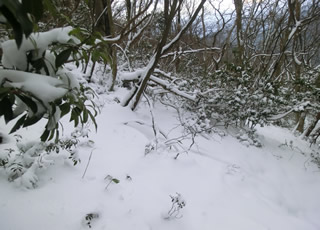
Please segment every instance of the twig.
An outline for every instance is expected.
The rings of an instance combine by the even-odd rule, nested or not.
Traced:
[[[92,154],[95,149],[93,149],[90,154],[87,165],[86,166],[85,170],[83,174],[82,179],[84,179],[86,173],[90,162],[91,160]]]
[[[153,107],[148,96],[144,93],[143,92],[144,98],[145,96],[147,102],[149,106],[149,110],[151,115],[152,121],[152,126],[155,138],[156,143],[156,145],[158,141],[157,136],[158,138],[157,131],[157,127],[155,123],[155,120],[153,112]]]

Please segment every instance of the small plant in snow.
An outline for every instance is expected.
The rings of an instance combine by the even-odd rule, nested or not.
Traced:
[[[302,151],[299,147],[293,145],[293,141],[291,139],[288,144],[287,140],[286,139],[284,144],[281,144],[277,147],[285,147],[290,148],[290,149],[298,152],[302,154],[302,155],[306,155],[306,153]]]
[[[285,143],[279,145],[278,147],[284,147],[282,146],[286,147],[290,147],[293,151],[294,146],[293,148],[293,142],[291,139],[288,144],[287,140],[285,140]]]
[[[305,156],[309,156],[307,160],[305,162],[305,169],[307,164],[307,163],[311,162],[317,166],[319,169],[320,167],[320,155],[319,148],[311,149],[310,155],[309,152],[306,152],[302,151],[299,147],[295,146],[292,140],[289,141],[289,144],[286,139],[285,142],[285,143],[279,145],[278,147],[281,148],[285,147],[286,148],[290,148],[292,151],[293,152],[291,158],[292,158],[294,153],[297,152]]]
[[[14,150],[10,148],[8,149],[3,150],[6,152],[0,152],[0,167],[7,167],[5,166],[9,163],[9,159],[11,158],[11,153],[15,152],[14,151]]]
[[[154,141],[150,141],[147,145],[146,143],[145,150],[145,155],[146,155],[157,149],[157,143]]]
[[[164,219],[169,220],[178,218],[178,219],[182,218],[182,214],[180,214],[181,209],[185,207],[186,203],[186,202],[181,195],[182,194],[176,193],[176,195],[171,196],[170,194],[172,205],[170,209],[166,215],[165,214]]]
[[[89,146],[92,147],[93,141],[89,140],[86,142],[80,140],[80,138],[87,138],[89,130],[87,128],[83,127],[78,127],[80,128],[77,128],[72,132],[70,137],[61,138],[56,142],[51,143],[47,145],[46,150],[46,152],[54,152],[58,153],[62,150],[64,150],[70,153],[69,159],[73,160],[74,165],[81,162],[79,157],[78,154],[77,148],[79,144],[84,143]]]
[[[117,184],[121,181],[119,179],[115,178],[110,175],[107,175],[104,179],[107,183],[107,184],[105,188],[106,191],[110,185],[110,184],[114,183]]]
[[[27,188],[36,188],[38,180],[37,173],[38,170],[47,166],[52,162],[45,159],[44,156],[44,149],[45,147],[43,143],[32,142],[24,143],[24,144],[20,142],[16,144],[20,152],[15,154],[11,159],[10,157],[5,170],[7,173],[9,181],[15,181],[21,185]]]
[[[86,216],[84,218],[83,223],[84,225],[90,227],[88,228],[92,228],[92,222],[100,217],[99,214],[100,213],[96,213],[95,212],[91,213],[86,214]]]

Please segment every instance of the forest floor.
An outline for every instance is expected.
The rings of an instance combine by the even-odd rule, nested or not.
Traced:
[[[78,230],[82,229],[133,230],[236,230],[320,230],[320,172],[318,167],[311,162],[310,154],[312,150],[306,142],[295,136],[288,130],[272,126],[257,129],[262,148],[248,146],[231,135],[222,136],[214,133],[209,135],[198,135],[189,151],[190,139],[176,144],[177,149],[165,148],[165,141],[159,137],[158,148],[151,151],[145,151],[148,144],[155,143],[150,113],[147,105],[143,102],[135,113],[121,106],[113,99],[124,96],[124,90],[119,89],[113,93],[107,94],[99,98],[105,104],[97,118],[98,129],[96,133],[92,124],[88,138],[93,142],[83,139],[78,148],[81,162],[74,166],[64,153],[56,154],[49,166],[37,170],[38,183],[35,189],[25,188],[19,179],[10,183],[4,170],[0,168],[0,230]],[[182,127],[173,128],[179,124],[176,113],[173,109],[155,103],[154,113],[157,126],[172,140],[183,135]],[[23,141],[36,140],[42,131],[44,122],[16,132],[24,137]],[[0,144],[0,152],[5,152],[8,148],[16,149],[14,136],[7,136],[5,144]],[[69,135],[73,130],[72,125],[64,118],[64,135]],[[1,132],[6,133],[13,124],[5,125],[2,119],[0,122]]]

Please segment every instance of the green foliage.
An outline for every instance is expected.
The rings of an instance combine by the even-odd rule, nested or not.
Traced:
[[[70,32],[70,35],[75,37],[79,39],[81,43],[73,46],[72,50],[72,56],[78,65],[80,61],[84,61],[86,65],[90,62],[88,61],[97,62],[101,62],[105,64],[111,64],[111,55],[110,44],[106,41],[104,39],[101,33],[97,32],[93,32],[89,33],[89,31],[83,28],[77,27]],[[65,51],[65,56],[71,51]]]
[[[112,181],[113,182],[116,184],[120,183],[120,180],[115,178],[113,178]]]
[[[15,124],[9,133],[13,133],[19,129],[33,125],[43,118],[47,118],[47,123],[44,131],[41,137],[41,141],[48,141],[54,138],[57,143],[59,140],[59,120],[70,113],[70,122],[73,122],[75,127],[79,125],[83,125],[91,121],[97,129],[95,117],[99,111],[93,100],[96,95],[93,90],[86,85],[80,84],[80,88],[71,88],[71,83],[65,95],[48,104],[43,102],[42,99],[37,97],[30,92],[23,90],[23,88],[9,87],[5,86],[6,78],[0,85],[0,117],[4,117],[6,124],[12,120],[17,119]],[[90,57],[96,61],[102,60],[106,62],[110,61],[108,55],[103,50],[106,46],[101,34],[97,33],[91,33],[84,29],[76,28],[69,34],[80,39],[80,43],[76,43],[71,40],[66,44],[54,44],[50,47],[50,51],[55,55],[55,63],[50,63],[46,62],[44,53],[40,55],[36,53],[38,52],[36,43],[35,50],[31,50],[26,53],[27,59],[29,66],[28,72],[34,72],[39,74],[43,74],[58,78],[57,71],[62,68],[65,63],[69,61],[75,61],[79,65],[80,62],[89,63]],[[44,12],[55,15],[56,11],[56,5],[50,0],[24,0],[20,1],[16,0],[0,0],[0,11],[6,19],[13,29],[18,47],[22,44],[23,35],[28,37],[32,32],[36,22],[40,20]],[[20,103],[25,107],[24,111],[16,112],[17,108]],[[54,72],[48,70],[53,68],[47,64],[51,65],[55,64]],[[98,38],[100,42],[96,44]]]
[[[61,112],[60,117],[61,118],[70,113],[70,119],[69,121],[74,123],[74,127],[77,127],[80,123],[82,126],[90,120],[94,123],[96,130],[97,128],[97,124],[94,117],[98,114],[98,109],[93,100],[89,99],[96,95],[92,89],[81,84],[79,89],[74,89],[70,91],[62,98],[55,101],[51,104],[51,109],[48,115],[48,121],[46,127],[46,129],[42,135],[41,138],[42,141],[47,141],[52,139],[55,135],[57,142],[59,138],[59,124],[56,118],[56,112],[59,107]]]
[[[120,183],[120,180],[111,176],[112,175],[107,175],[104,179],[107,183],[107,184],[105,188],[107,190],[111,183],[112,185],[112,183],[116,184]]]
[[[72,48],[68,48],[59,53],[56,57],[55,64],[56,68],[58,68],[62,66],[63,64],[67,62],[73,50]]]
[[[31,14],[36,22],[41,19],[43,12],[43,6],[42,1],[36,0],[21,0],[23,1],[15,0],[0,0],[0,11],[3,16],[7,19],[8,24],[12,27],[17,45],[20,48],[24,34],[27,38],[32,32],[33,30],[33,22],[29,16]]]
[[[70,113],[70,122],[74,121],[74,126],[77,127],[80,123],[82,126],[91,120],[97,129],[95,118],[99,110],[92,99],[96,96],[93,90],[80,83],[80,89],[75,88],[69,91],[62,97],[50,103],[50,107],[39,113],[37,103],[41,103],[41,99],[37,98],[32,94],[16,88],[12,88],[4,87],[0,88],[0,105],[2,109],[0,111],[0,117],[4,116],[6,123],[16,118],[14,115],[14,110],[18,98],[27,106],[27,110],[18,120],[11,130],[10,133],[14,132],[21,128],[27,127],[36,123],[43,118],[47,118],[46,128],[41,137],[41,141],[48,141],[56,137],[57,142],[59,138],[59,119]]]
[[[17,88],[10,87],[4,87],[0,84],[0,107],[3,108],[0,112],[0,117],[4,116],[6,124],[7,123],[15,118],[13,110],[14,106],[15,108],[16,100],[19,99],[30,109],[29,113],[26,114],[19,119],[16,124],[11,130],[10,133],[12,133],[22,127],[26,127],[31,125],[35,123],[39,120],[40,120],[43,115],[44,114],[39,114],[38,116],[37,112],[38,108],[36,103],[32,98],[31,94],[27,92],[25,92]]]

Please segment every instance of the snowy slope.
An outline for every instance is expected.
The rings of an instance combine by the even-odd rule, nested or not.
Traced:
[[[0,230],[69,230],[90,229],[85,218],[88,214],[92,214],[91,229],[136,230],[174,230],[178,229],[187,230],[261,230],[271,229],[276,230],[320,230],[320,171],[308,161],[308,154],[310,150],[305,142],[293,136],[289,131],[274,127],[259,128],[259,135],[264,148],[247,147],[231,136],[221,137],[215,133],[209,139],[199,136],[196,140],[196,145],[187,153],[182,153],[175,159],[176,153],[168,151],[153,151],[145,156],[145,146],[154,139],[152,127],[134,122],[138,121],[151,124],[150,114],[144,105],[135,113],[113,101],[114,95],[107,95],[102,113],[97,117],[98,133],[91,129],[90,138],[95,142],[93,147],[84,146],[79,149],[81,163],[74,166],[71,161],[57,157],[55,164],[40,172],[38,188],[27,189],[14,182],[8,182],[4,170],[0,169]],[[177,122],[175,111],[156,104],[155,118],[160,128],[168,133]],[[168,211],[172,208],[171,196],[176,196],[180,193],[186,204],[176,216],[168,219]],[[30,140],[36,139],[41,132],[41,124],[20,132]],[[14,148],[14,137],[9,143],[0,145],[0,151],[4,152],[6,148]],[[64,120],[65,133],[71,132],[72,127]],[[10,130],[1,120],[0,132]],[[170,133],[171,138],[179,134],[177,129]],[[109,181],[113,178],[120,180],[119,184]],[[91,152],[92,154],[86,173],[84,174]],[[283,145],[293,140],[293,146]],[[120,89],[116,94],[122,94]],[[305,157],[301,152],[307,153]]]

